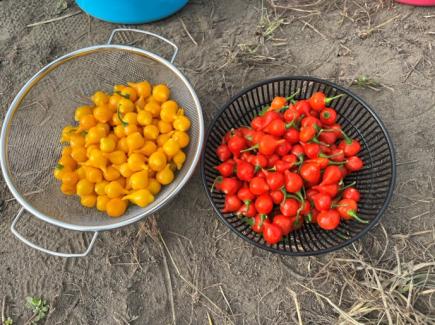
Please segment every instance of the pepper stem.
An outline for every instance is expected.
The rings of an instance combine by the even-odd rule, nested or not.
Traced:
[[[319,141],[315,136],[311,141],[314,143],[328,147],[330,147],[330,145],[321,141]]]
[[[349,144],[353,143],[352,142],[352,139],[342,130],[340,130],[344,138],[346,143]]]
[[[240,152],[246,152],[258,149],[259,145],[257,144],[249,148],[241,150]]]
[[[303,203],[305,202],[305,200],[301,192],[299,191],[295,193],[295,194],[300,202]]]
[[[286,97],[286,101],[288,101],[292,100],[295,96],[299,94],[300,90],[301,89],[297,89],[295,93],[292,94],[288,97]]]
[[[293,126],[294,126],[295,122],[295,119],[293,119],[293,120],[285,125],[285,128],[288,129]]]
[[[342,191],[347,188],[354,186],[356,183],[356,181],[353,181],[353,182],[341,188],[340,187],[340,191]]]
[[[270,106],[269,105],[266,105],[262,106],[262,107],[259,113],[258,112],[258,116],[262,116],[268,111]]]
[[[283,198],[281,202],[282,205],[284,203],[286,199],[288,194],[284,186],[281,188],[281,192],[283,193]]]
[[[253,218],[243,217],[242,220],[243,221],[247,223],[248,225],[252,226],[254,225],[254,221]]]
[[[123,120],[121,114],[120,109],[119,111],[119,107],[117,110],[117,114],[118,118],[121,122],[122,126],[124,127],[128,126],[128,123]]]
[[[334,161],[330,161],[329,160],[328,165],[343,165],[347,163],[347,161],[338,162]]]
[[[325,104],[328,104],[335,99],[339,98],[345,95],[346,94],[341,94],[331,97],[329,97],[325,99]]]
[[[217,176],[219,177],[216,177],[211,187],[211,188],[210,192],[213,193],[215,187],[217,182],[221,182],[223,178],[222,176]]]
[[[358,216],[355,212],[356,211],[349,211],[348,214],[350,216],[359,222],[362,223],[366,224],[370,222],[368,221],[363,219]]]

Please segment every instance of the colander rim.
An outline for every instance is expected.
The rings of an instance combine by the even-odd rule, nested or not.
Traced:
[[[388,132],[384,124],[375,111],[362,98],[346,88],[324,79],[308,76],[293,76],[280,76],[258,81],[235,94],[227,101],[221,107],[213,117],[206,133],[204,142],[207,147],[209,138],[218,120],[228,107],[239,98],[253,90],[266,84],[270,84],[276,82],[298,80],[315,82],[330,86],[344,93],[358,101],[374,118],[380,127],[386,139],[390,153],[391,161],[391,178],[387,195],[375,218],[355,236],[337,245],[315,251],[284,251],[255,241],[249,238],[239,231],[229,222],[225,218],[215,204],[213,200],[206,181],[205,168],[205,147],[202,152],[200,165],[203,187],[210,202],[219,219],[234,233],[239,237],[259,248],[270,252],[288,256],[313,256],[325,254],[343,248],[360,239],[376,226],[390,202],[392,198],[396,180],[396,162],[394,145]]]
[[[198,97],[194,89],[188,80],[180,70],[173,64],[164,58],[156,54],[146,50],[130,46],[117,44],[103,44],[101,45],[95,45],[79,49],[68,53],[54,60],[43,67],[27,81],[14,98],[9,106],[2,124],[2,129],[0,135],[0,165],[2,174],[9,189],[13,196],[24,209],[39,219],[55,226],[75,231],[88,232],[94,232],[105,231],[126,226],[136,222],[145,217],[154,213],[160,209],[174,198],[189,180],[193,174],[199,161],[204,141],[204,119],[201,105]],[[182,81],[189,91],[194,101],[198,116],[199,131],[198,134],[198,144],[194,153],[193,161],[189,167],[184,178],[180,179],[176,187],[157,205],[151,209],[140,213],[133,217],[111,224],[99,226],[86,226],[73,224],[50,217],[33,207],[26,199],[16,188],[7,167],[7,150],[6,146],[9,127],[9,124],[20,104],[27,94],[28,90],[52,70],[59,66],[65,61],[100,50],[111,49],[125,50],[149,57],[164,65],[175,73]]]

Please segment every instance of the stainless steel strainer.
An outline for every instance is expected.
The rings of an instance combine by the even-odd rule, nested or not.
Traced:
[[[114,29],[107,44],[84,48],[60,57],[46,66],[28,81],[16,96],[8,110],[2,127],[0,153],[1,167],[5,180],[12,194],[22,206],[11,225],[11,230],[15,236],[31,247],[52,255],[67,257],[76,257],[85,256],[90,252],[99,232],[124,226],[137,221],[155,212],[171,200],[186,183],[192,174],[199,159],[204,137],[204,122],[200,103],[191,85],[179,70],[172,64],[179,50],[175,44],[156,34],[140,30],[130,29]],[[110,91],[114,85],[140,80],[148,80],[153,83],[165,83],[171,88],[171,95],[185,110],[192,123],[190,131],[191,142],[186,149],[187,159],[182,169],[177,173],[175,181],[171,184],[162,188],[155,201],[146,208],[130,207],[125,215],[119,218],[110,218],[94,209],[83,208],[77,198],[67,197],[60,192],[59,183],[53,178],[53,172],[62,148],[59,139],[63,126],[74,123],[73,118],[75,107],[89,102],[88,97],[97,90]],[[43,248],[23,237],[16,229],[17,222],[25,211],[46,222],[69,230],[95,232],[86,252],[73,254],[53,251]],[[175,49],[170,62],[155,54],[145,50],[129,46],[112,44],[113,37],[120,32],[129,32],[140,33],[155,37],[171,45]]]

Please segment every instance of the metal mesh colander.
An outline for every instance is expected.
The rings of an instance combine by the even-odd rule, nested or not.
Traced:
[[[106,230],[126,225],[154,212],[170,200],[184,185],[192,173],[198,160],[203,140],[203,116],[198,98],[186,78],[171,63],[152,53],[133,47],[109,44],[86,48],[68,54],[51,63],[35,75],[22,89],[12,103],[6,116],[2,132],[2,169],[6,180],[11,191],[24,208],[42,220],[68,229],[84,231],[95,231]],[[53,172],[62,148],[59,139],[63,127],[74,123],[74,111],[77,106],[89,103],[89,97],[97,90],[111,91],[113,85],[148,79],[152,84],[165,83],[171,90],[171,97],[183,107],[192,124],[190,131],[191,142],[185,150],[187,158],[184,166],[176,175],[175,181],[168,186],[164,186],[154,202],[146,208],[130,207],[124,216],[117,218],[110,218],[94,209],[83,208],[76,197],[67,197],[60,192],[59,182],[54,179]],[[157,35],[145,32],[165,40]]]

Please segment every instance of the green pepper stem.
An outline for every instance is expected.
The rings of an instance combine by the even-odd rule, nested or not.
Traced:
[[[117,114],[118,118],[121,122],[122,126],[124,127],[128,126],[128,123],[123,120],[121,114],[120,110],[119,109],[118,107],[117,110]]]
[[[247,223],[248,225],[252,226],[254,225],[254,221],[253,218],[243,217],[242,220],[243,221]]]
[[[211,187],[210,192],[213,193],[216,183],[222,181],[223,177],[221,176],[217,176],[219,177],[216,177]]]
[[[368,221],[363,219],[358,216],[355,211],[349,211],[348,214],[350,216],[359,222],[362,223],[366,224],[370,222]]]
[[[334,161],[330,161],[329,160],[328,165],[343,165],[347,163],[347,161],[338,162]]]
[[[330,147],[330,145],[321,141],[319,141],[315,136],[311,141],[314,143],[328,147]]]
[[[259,145],[257,144],[249,148],[241,150],[240,152],[246,152],[258,149],[259,147]]]
[[[263,116],[268,110],[270,106],[269,105],[266,105],[262,106],[262,107],[259,113],[258,112],[258,116]]]
[[[299,94],[300,90],[301,89],[297,89],[295,93],[292,94],[288,97],[286,97],[286,101],[292,100],[295,96]]]
[[[331,97],[329,97],[325,99],[325,104],[328,104],[335,99],[339,98],[345,95],[346,94],[341,94]]]
[[[353,182],[341,188],[340,187],[340,191],[342,191],[347,188],[354,186],[356,183],[356,181],[353,181]]]
[[[285,128],[288,129],[293,126],[294,126],[295,122],[295,119],[293,119],[293,120],[285,125]]]

